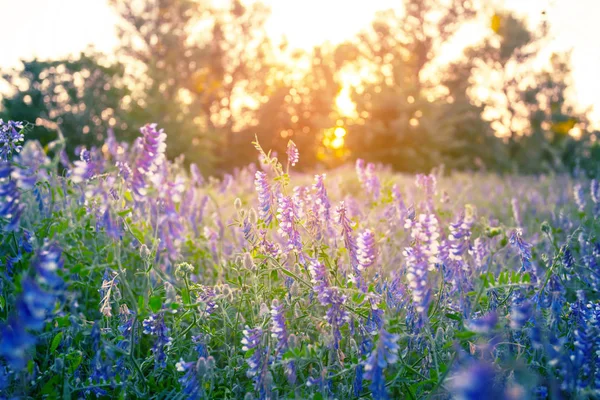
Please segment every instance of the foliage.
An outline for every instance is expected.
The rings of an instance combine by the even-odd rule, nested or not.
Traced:
[[[44,146],[53,140],[58,129],[67,139],[67,154],[71,157],[76,156],[75,148],[79,146],[90,148],[104,142],[108,128],[112,128],[120,139],[130,141],[137,135],[136,128],[141,123],[137,118],[145,121],[146,116],[136,105],[131,103],[131,90],[123,83],[124,65],[117,63],[108,63],[103,56],[93,50],[93,48],[75,58],[47,61],[34,60],[22,62],[22,67],[8,71],[3,76],[4,82],[8,84],[11,96],[3,97],[1,114],[2,118],[29,122],[33,126],[28,138],[39,140]]]
[[[165,133],[155,125],[146,125],[132,147],[108,140],[105,153],[93,148],[63,176],[57,173],[59,158],[49,159],[36,141],[30,140],[0,167],[0,245],[2,266],[0,284],[0,392],[2,397],[270,398],[449,398],[495,398],[598,397],[599,331],[600,193],[598,182],[559,176],[524,177],[471,174],[402,176],[360,161],[355,171],[347,168],[314,178],[293,171],[292,164],[299,156],[290,143],[290,163],[273,158],[254,142],[262,164],[249,166],[221,180],[204,180],[195,168],[190,171],[165,159]],[[49,147],[65,146],[61,139]]]

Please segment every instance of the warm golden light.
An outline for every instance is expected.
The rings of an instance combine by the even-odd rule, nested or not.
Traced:
[[[339,150],[343,148],[345,143],[345,137],[347,133],[346,129],[340,126],[336,126],[338,127],[328,129],[324,132],[323,145],[327,148],[334,150]]]

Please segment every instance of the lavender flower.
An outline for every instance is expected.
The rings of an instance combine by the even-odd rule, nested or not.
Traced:
[[[579,211],[582,212],[584,211],[586,206],[586,202],[584,190],[582,185],[580,184],[576,184],[573,189],[573,193],[576,205],[577,205]]]
[[[388,395],[385,386],[385,380],[384,371],[388,366],[398,362],[398,353],[399,347],[397,343],[399,339],[398,335],[392,334],[381,328],[378,342],[376,347],[369,356],[365,364],[364,371],[364,377],[372,382],[370,386],[372,393],[373,399],[387,399]]]
[[[262,340],[263,332],[262,328],[258,327],[250,329],[247,325],[243,332],[243,337],[241,342],[243,346],[242,350],[250,354],[246,361],[248,365],[247,376],[253,379],[255,390],[259,391],[261,399],[267,398],[268,388],[268,383],[266,382],[267,374],[267,363],[266,352],[262,345]]]
[[[376,258],[375,243],[375,237],[372,231],[368,229],[359,234],[357,242],[357,267],[360,272],[367,269],[374,264]]]
[[[0,118],[0,161],[7,162],[14,153],[19,153],[22,148],[22,143],[24,140],[23,127],[23,123],[18,121],[10,121],[5,122]]]
[[[493,367],[486,363],[477,361],[470,364],[462,369],[452,377],[450,387],[455,399],[460,400],[495,399],[504,398],[502,391],[495,387],[494,383],[495,377],[495,371]]]
[[[272,209],[273,205],[273,195],[265,173],[258,170],[255,174],[255,184],[256,190],[258,194],[259,206],[258,210],[259,218],[264,221],[266,225],[270,224],[273,217],[273,213]]]
[[[288,163],[292,165],[290,166],[294,166],[298,163],[299,159],[299,152],[294,142],[290,140],[288,143],[286,153],[288,157]]]
[[[166,363],[167,356],[164,350],[170,347],[172,343],[172,339],[169,335],[169,329],[166,325],[164,319],[164,314],[160,313],[152,315],[143,321],[143,333],[148,335],[157,336],[153,346],[152,351],[155,361],[155,369],[165,368],[167,364]]]
[[[5,218],[9,220],[8,224],[3,228],[7,231],[15,231],[19,226],[20,219],[25,207],[21,202],[21,195],[15,180],[11,179],[11,174],[13,169],[9,163],[5,162],[0,162],[0,218]]]
[[[139,151],[132,179],[132,187],[134,192],[138,197],[142,197],[146,195],[147,185],[147,178],[152,176],[158,169],[159,165],[163,162],[166,148],[165,139],[166,141],[166,135],[163,130],[156,130],[157,124],[148,124],[140,129],[142,135],[138,140],[137,144]]]
[[[534,267],[531,262],[532,255],[531,254],[531,245],[522,239],[522,230],[514,230],[510,236],[509,241],[512,246],[517,248],[521,259],[522,268],[520,269],[523,271],[530,272],[532,276],[532,280],[535,281],[536,279],[536,272]]]
[[[279,227],[278,231],[282,236],[287,238],[287,249],[291,251],[296,250],[294,251],[301,252],[302,250],[302,244],[300,234],[296,226],[297,215],[292,197],[280,195],[278,199],[277,219],[279,223]]]
[[[326,319],[332,329],[334,340],[334,348],[338,348],[341,337],[340,329],[349,319],[348,313],[343,308],[346,300],[345,296],[340,294],[336,287],[330,287],[327,277],[327,273],[325,265],[315,260],[309,266],[309,271],[313,285],[313,289],[321,305],[329,307],[326,313]]]
[[[349,254],[350,258],[350,263],[352,268],[357,275],[359,274],[358,265],[358,260],[357,253],[358,249],[352,232],[351,222],[347,215],[347,211],[345,203],[342,200],[336,209],[337,222],[341,227],[341,235],[343,238],[345,246]]]
[[[288,345],[288,337],[286,328],[285,323],[285,318],[283,310],[283,305],[278,303],[280,302],[277,299],[273,300],[270,312],[271,314],[271,336],[277,340],[276,348],[276,352],[280,354],[287,349]]]
[[[323,174],[314,176],[315,183],[313,184],[314,198],[314,211],[316,215],[323,221],[327,224],[330,220],[330,209],[331,207],[328,195],[324,184],[325,174]]]

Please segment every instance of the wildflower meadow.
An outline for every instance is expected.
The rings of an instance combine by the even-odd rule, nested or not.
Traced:
[[[361,161],[316,176],[294,171],[303,156],[291,140],[284,154],[275,155],[255,141],[256,162],[218,178],[202,176],[198,167],[165,158],[167,133],[154,124],[144,125],[133,144],[118,141],[110,132],[103,146],[77,149],[79,160],[70,162],[62,136],[44,147],[27,137],[26,123],[0,120],[0,399],[213,399],[425,399],[531,399],[600,397],[600,190],[598,181],[558,174],[529,176],[445,172],[442,167],[417,176],[394,174],[385,166]]]

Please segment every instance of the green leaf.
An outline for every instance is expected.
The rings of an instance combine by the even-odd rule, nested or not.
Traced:
[[[156,313],[161,309],[162,305],[162,301],[161,297],[157,296],[151,296],[149,300],[149,305],[151,309],[154,313]]]
[[[133,202],[133,198],[131,193],[130,191],[126,191],[124,194],[124,197],[127,201],[132,202]]]
[[[453,320],[460,321],[458,322],[462,321],[462,317],[458,314],[452,313],[445,313],[446,317]]]
[[[64,333],[62,331],[55,335],[55,336],[52,341],[50,348],[50,352],[53,353],[54,353],[60,344],[61,341]]]

